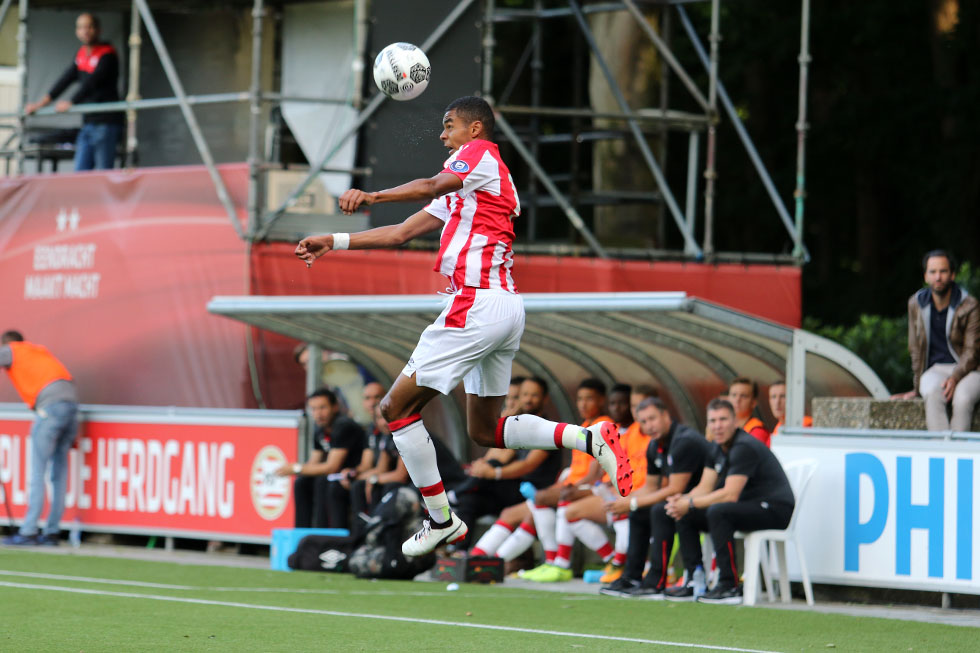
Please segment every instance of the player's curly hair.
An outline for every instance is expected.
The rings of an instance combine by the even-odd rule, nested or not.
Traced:
[[[455,110],[457,115],[469,124],[476,121],[480,121],[483,125],[484,135],[488,140],[492,139],[495,125],[495,121],[493,112],[489,104],[485,99],[474,96],[463,96],[455,100],[448,105],[445,111]]]

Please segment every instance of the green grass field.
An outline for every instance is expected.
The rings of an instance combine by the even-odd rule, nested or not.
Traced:
[[[829,650],[852,651],[977,651],[980,631],[972,628],[760,608],[631,601],[588,595],[533,591],[503,586],[467,586],[450,593],[442,583],[365,581],[344,575],[202,566],[77,555],[60,555],[5,549],[0,550],[0,650],[5,651],[497,651],[636,651],[698,649],[781,651]]]

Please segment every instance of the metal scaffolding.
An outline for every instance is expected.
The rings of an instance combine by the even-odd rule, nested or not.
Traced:
[[[567,7],[544,7],[541,0],[529,0],[530,8],[497,8],[493,0],[486,0],[483,94],[495,102],[500,130],[528,166],[534,178],[561,209],[595,255],[603,257],[609,254],[586,226],[574,202],[560,192],[556,178],[574,175],[574,152],[570,158],[572,172],[548,173],[537,160],[541,144],[632,138],[656,185],[647,193],[593,192],[585,197],[594,203],[659,202],[673,221],[684,242],[683,252],[648,251],[647,256],[704,260],[764,260],[802,264],[810,258],[802,238],[805,191],[806,99],[809,56],[809,0],[802,0],[796,182],[795,217],[791,216],[719,77],[720,0],[624,0],[583,5],[577,0],[567,0]],[[714,245],[717,130],[720,122],[719,101],[726,117],[730,120],[794,247],[791,255],[717,252]],[[564,20],[571,24],[570,31],[584,39],[619,109],[618,113],[599,112],[588,106],[554,107],[540,105],[541,78],[547,74],[542,56],[542,22]],[[587,14],[627,12],[656,49],[662,61],[661,102],[660,108],[631,108],[601,52],[586,19]],[[491,64],[496,43],[495,25],[531,21],[532,37],[498,96]],[[656,157],[641,127],[645,125],[664,133],[685,131],[688,136],[687,169],[683,210],[663,173],[668,153],[664,137]],[[708,77],[707,89],[702,91],[695,82],[693,73],[685,69],[671,50],[669,30],[671,14],[676,14]],[[571,133],[542,135],[537,128],[540,120],[549,116],[624,122],[628,132],[613,130],[575,130]],[[707,53],[683,5],[695,2],[711,2],[709,49]],[[700,246],[695,239],[701,132],[705,132],[703,239]],[[686,112],[670,108],[667,87],[671,73],[687,91],[700,111]],[[507,103],[526,66],[531,70],[530,106],[520,106]],[[529,217],[530,241],[534,241],[535,217],[541,201],[532,184],[531,191],[522,197],[522,208]],[[652,26],[639,7],[663,9],[661,34]],[[512,117],[529,117],[528,128],[519,131],[511,122]],[[549,247],[550,252],[568,251],[572,249]],[[643,255],[634,249],[627,254]]]
[[[801,28],[795,202],[792,218],[719,78],[720,0],[627,0],[582,4],[577,0],[567,0],[566,6],[545,7],[543,0],[528,0],[529,8],[498,8],[493,0],[484,0],[482,91],[498,113],[498,127],[530,170],[532,191],[523,201],[533,242],[539,206],[557,205],[593,254],[604,258],[614,253],[599,242],[579,212],[581,206],[605,202],[656,202],[662,205],[685,242],[682,252],[618,250],[616,254],[717,261],[729,259],[804,263],[809,257],[802,238],[805,192],[806,117],[810,0],[801,0]],[[187,95],[147,0],[130,0],[129,85],[125,101],[71,106],[69,113],[127,111],[126,164],[132,166],[137,149],[136,122],[139,110],[169,106],[179,107],[199,155],[215,187],[216,195],[238,235],[248,242],[266,240],[277,221],[322,171],[337,150],[365,124],[387,97],[377,92],[369,100],[290,96],[263,91],[261,82],[264,0],[234,0],[229,4],[252,10],[252,50],[250,85],[247,91],[201,95]],[[718,103],[731,122],[794,245],[792,255],[716,252],[714,242],[717,129],[721,120]],[[351,105],[359,112],[354,123],[320,160],[311,161],[309,173],[275,209],[266,212],[262,204],[263,174],[272,166],[262,154],[262,105],[288,101]],[[574,150],[581,142],[632,138],[657,187],[642,191],[563,193],[556,173],[547,171],[539,161],[541,145],[566,141]],[[545,63],[542,56],[542,23],[554,20],[568,20],[583,38],[620,111],[600,112],[588,105],[555,107],[541,105],[541,89]],[[599,49],[585,16],[602,12],[627,12],[654,46],[661,59],[663,79],[659,108],[631,108]],[[193,110],[194,105],[247,101],[250,111],[248,150],[249,180],[247,226],[243,229]],[[18,68],[21,84],[19,112],[0,116],[17,119],[14,133],[0,149],[0,154],[15,157],[18,172],[22,171],[25,152],[27,86],[28,0],[19,0]],[[533,35],[506,85],[498,93],[493,74],[496,25],[530,20]],[[688,134],[686,187],[682,195],[671,190],[664,170],[667,157],[666,137],[655,154],[644,134],[644,127],[663,135],[674,131]],[[140,58],[143,28],[158,55],[174,96],[169,98],[140,99]],[[707,73],[707,90],[701,90],[671,50],[670,15],[675,13]],[[625,131],[609,129],[577,130],[570,134],[541,134],[539,128],[542,118],[562,117],[584,121],[604,120],[625,124]],[[704,48],[683,5],[692,2],[711,2],[709,52]],[[476,1],[460,0],[420,45],[430,50]],[[682,84],[699,109],[694,112],[671,109],[666,88],[671,73]],[[705,131],[703,238],[700,244],[695,240],[701,135]],[[528,65],[531,71],[530,106],[508,104],[518,77]],[[362,19],[356,30],[355,46],[363,61],[366,48],[366,0],[355,0],[356,12]],[[647,20],[639,6],[663,10],[660,34]],[[579,252],[574,244],[548,246],[549,253]],[[5,19],[12,0],[3,0],[0,10],[0,26]],[[528,128],[516,129],[513,118],[527,118]],[[15,151],[8,148],[12,138],[18,138]],[[68,1],[44,5],[76,6]],[[54,109],[42,109],[37,115],[53,113]],[[357,174],[360,168],[339,171]],[[536,183],[547,193],[539,196]],[[86,10],[101,3],[89,2]]]

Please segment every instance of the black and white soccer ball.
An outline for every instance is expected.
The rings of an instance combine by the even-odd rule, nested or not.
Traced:
[[[388,45],[378,54],[374,63],[373,73],[376,84],[383,93],[394,100],[405,101],[418,97],[426,88],[430,79],[431,69],[427,56],[419,47],[408,43],[399,42]]]

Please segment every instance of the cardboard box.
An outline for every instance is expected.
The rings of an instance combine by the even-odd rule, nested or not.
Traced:
[[[434,579],[451,582],[477,582],[481,583],[502,582],[504,578],[504,560],[498,557],[478,556],[466,556],[462,557],[438,557],[433,573]]]
[[[311,183],[287,210],[288,213],[299,214],[331,215],[336,213],[336,199],[327,192],[319,179],[315,179]],[[266,200],[267,210],[275,210],[307,176],[308,171],[291,169],[287,170],[278,170],[274,169],[267,172]]]

